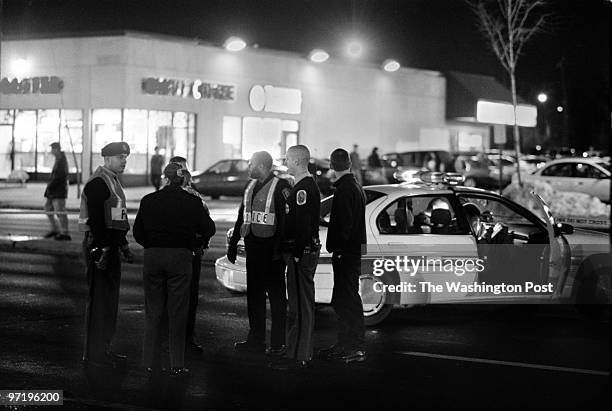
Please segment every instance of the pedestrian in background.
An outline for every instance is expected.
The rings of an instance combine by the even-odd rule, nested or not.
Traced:
[[[199,289],[202,266],[202,260],[204,251],[208,246],[208,239],[200,236],[197,240],[192,261],[192,274],[190,282],[190,290],[189,307],[187,319],[186,334],[186,349],[195,354],[199,354],[203,352],[203,348],[197,339],[195,331],[195,324],[197,309],[199,302]],[[203,196],[193,187],[187,161],[184,157],[178,156],[170,158],[170,163],[177,163],[181,165],[183,169],[184,180],[182,188],[190,194],[200,199],[207,215],[210,215],[209,209]]]
[[[89,291],[86,309],[86,331],[84,355],[84,361],[96,365],[115,365],[121,361],[126,361],[126,356],[112,352],[112,343],[116,326],[121,275],[121,255],[126,262],[133,262],[133,255],[129,248],[126,235],[130,228],[127,213],[125,196],[118,177],[125,169],[130,150],[129,144],[123,142],[113,142],[102,148],[101,154],[104,159],[104,165],[97,168],[85,186],[81,198],[79,221],[79,230],[85,232],[83,247],[86,262]]]
[[[50,179],[44,193],[46,200],[44,207],[52,229],[43,237],[48,238],[54,238],[61,241],[71,240],[68,227],[68,219],[66,213],[66,201],[68,190],[68,177],[69,173],[67,160],[59,142],[50,143],[51,151],[55,158],[54,164],[50,175]]]
[[[354,143],[353,147],[353,151],[350,153],[351,171],[355,177],[355,178],[359,184],[362,184],[363,179],[361,167],[361,162],[360,157],[358,153],[358,145]]]
[[[150,163],[150,175],[151,183],[155,188],[156,192],[160,189],[161,183],[162,168],[164,164],[165,160],[164,156],[159,153],[159,147],[156,146],[154,149],[155,153],[151,158]]]
[[[287,337],[287,350],[284,358],[270,364],[271,368],[279,370],[284,370],[310,367],[313,353],[314,305],[314,277],[320,252],[319,228],[320,208],[320,193],[313,176],[308,173],[308,166],[310,159],[310,153],[307,147],[303,145],[296,145],[289,148],[286,155],[286,164],[289,172],[296,180],[287,200],[286,217],[283,241],[285,262],[287,266],[287,288],[289,308],[287,325],[289,330]]]
[[[246,340],[235,343],[235,350],[243,352],[261,352],[265,351],[266,323],[266,293],[269,297],[272,318],[270,348],[266,351],[271,355],[283,355],[285,348],[285,328],[287,308],[285,278],[285,263],[282,257],[280,244],[285,217],[285,205],[291,189],[288,182],[275,176],[272,172],[273,159],[267,151],[260,151],[253,154],[249,162],[249,182],[245,188],[243,199],[228,247],[227,258],[231,263],[235,263],[237,252],[237,245],[241,237],[244,238],[246,253],[247,287],[247,303],[249,322],[249,332]]]
[[[198,235],[208,240],[215,232],[214,224],[205,210],[200,199],[183,190],[184,179],[182,165],[170,162],[163,170],[169,184],[162,190],[146,195],[141,201],[134,225],[134,236],[137,242],[145,248],[144,257],[143,276],[145,296],[145,329],[143,355],[144,365],[151,376],[159,364],[159,359],[156,355],[161,337],[163,316],[167,312],[170,371],[170,375],[174,377],[188,376],[189,372],[184,363],[186,327],[189,304],[189,292],[192,269],[193,251],[198,245]]]
[[[366,197],[362,187],[350,171],[351,165],[349,155],[344,149],[338,148],[331,153],[331,167],[338,178],[334,184],[336,188],[332,205],[326,245],[327,250],[332,254],[332,260],[334,284],[331,303],[338,317],[338,331],[336,344],[327,349],[319,350],[319,358],[331,360],[340,360],[345,362],[364,361],[366,356],[364,349],[365,330],[362,301],[359,295],[359,277],[361,273],[361,256],[366,245],[365,212]]]
[[[370,155],[367,160],[368,162],[368,166],[373,169],[380,169],[382,166],[378,153],[378,147],[374,147]]]

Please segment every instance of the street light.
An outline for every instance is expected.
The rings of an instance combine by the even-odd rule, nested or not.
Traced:
[[[394,72],[400,69],[400,65],[396,60],[390,59],[388,59],[384,61],[383,65],[383,69],[388,72]]]
[[[235,52],[243,50],[246,46],[246,42],[240,38],[232,36],[227,39],[224,44],[224,48],[229,51]]]
[[[538,94],[537,98],[540,103],[544,103],[546,102],[548,98],[547,94],[543,93],[539,93],[541,94]]]
[[[319,63],[325,62],[329,58],[329,54],[325,51],[320,49],[315,49],[310,52],[309,57],[309,58],[312,62]]]
[[[353,58],[357,58],[361,56],[363,52],[363,48],[361,44],[356,41],[352,41],[348,43],[347,48],[347,53],[349,57]]]

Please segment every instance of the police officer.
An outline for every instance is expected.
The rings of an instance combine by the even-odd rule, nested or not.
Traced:
[[[101,154],[104,159],[104,165],[97,168],[85,186],[82,194],[79,219],[79,230],[85,232],[83,247],[87,268],[87,277],[89,288],[88,300],[86,308],[86,331],[83,361],[97,365],[116,365],[118,361],[124,361],[126,357],[112,351],[111,345],[116,325],[121,274],[120,254],[128,262],[133,262],[133,257],[125,237],[130,227],[128,220],[125,196],[117,176],[124,171],[130,150],[129,144],[122,142],[113,142],[102,148]]]
[[[189,306],[189,288],[192,271],[193,250],[198,246],[198,235],[208,240],[215,233],[215,226],[199,198],[183,190],[184,178],[182,165],[170,162],[163,170],[169,184],[161,190],[147,195],[142,198],[134,226],[134,236],[137,242],[145,248],[143,274],[145,293],[145,314],[144,363],[148,372],[153,373],[159,362],[157,355],[159,342],[161,338],[163,314],[167,312],[168,320],[169,357],[171,370],[170,375],[174,377],[186,376],[189,372],[184,363],[186,325]]]
[[[289,173],[295,177],[295,183],[289,195],[287,203],[284,237],[284,250],[283,254],[287,265],[287,291],[289,299],[287,351],[283,360],[270,363],[271,368],[282,370],[310,367],[313,351],[314,305],[314,276],[318,262],[320,250],[319,231],[320,203],[320,194],[314,178],[309,174],[307,169],[310,159],[310,153],[307,147],[303,145],[297,145],[289,148],[286,157],[286,163]]]
[[[201,273],[204,248],[207,248],[207,241],[205,242],[203,237],[200,237],[194,250],[194,254],[192,262],[192,274],[190,282],[190,290],[189,307],[187,320],[186,339],[186,348],[191,352],[195,354],[199,354],[203,352],[203,348],[196,338],[195,329],[195,324],[198,302],[199,304],[199,288]],[[200,199],[207,214],[209,214],[209,209],[202,195],[192,186],[190,174],[188,171],[187,161],[184,157],[178,156],[170,158],[170,163],[177,163],[181,165],[183,169],[183,173],[185,177],[183,185],[184,190]]]
[[[346,362],[361,361],[365,360],[364,341],[365,330],[362,303],[359,293],[359,278],[361,271],[361,259],[362,251],[366,244],[365,213],[366,198],[363,189],[351,172],[351,163],[348,152],[343,149],[339,148],[331,152],[330,165],[338,180],[333,184],[336,188],[332,205],[326,245],[327,250],[332,253],[332,262],[334,277],[334,285],[331,303],[338,317],[338,330],[337,341],[332,347],[318,351],[320,358],[331,360],[340,360]]]
[[[285,274],[285,263],[282,258],[280,243],[285,214],[285,204],[290,192],[290,186],[288,182],[275,176],[272,172],[272,156],[264,150],[254,153],[249,163],[249,175],[251,179],[245,189],[243,199],[229,244],[227,255],[228,261],[235,263],[239,238],[244,237],[246,252],[247,286],[247,304],[250,329],[246,340],[235,343],[235,350],[243,352],[263,352],[265,348],[266,322],[266,292],[269,298],[272,320],[269,355],[282,355],[285,347],[286,299]]]

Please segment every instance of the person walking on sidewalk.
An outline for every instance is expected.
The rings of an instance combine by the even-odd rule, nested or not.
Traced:
[[[314,278],[320,251],[319,229],[320,207],[320,193],[314,179],[308,172],[308,166],[310,159],[310,153],[307,147],[303,145],[297,145],[289,148],[286,155],[286,163],[289,173],[295,177],[295,183],[289,195],[287,202],[285,226],[283,241],[285,262],[287,266],[287,289],[289,306],[288,321],[287,351],[284,358],[269,365],[272,369],[282,370],[308,368],[311,364],[313,349],[314,307]]]
[[[156,191],[160,190],[161,182],[162,169],[165,159],[163,155],[159,154],[159,147],[156,146],[154,149],[155,153],[151,158],[150,163],[150,177],[152,185],[154,186]]]
[[[208,248],[208,241],[200,236],[194,250],[192,264],[192,274],[190,282],[190,288],[189,307],[187,319],[186,338],[186,349],[195,354],[202,354],[203,348],[197,340],[197,336],[195,332],[195,325],[198,303],[199,305],[199,293],[203,254],[205,249]],[[208,207],[204,198],[193,186],[191,180],[191,175],[188,170],[187,160],[183,157],[179,156],[175,156],[170,159],[170,163],[177,163],[181,165],[183,169],[184,181],[182,188],[192,195],[200,199],[207,215],[210,215]]]
[[[272,321],[270,347],[267,352],[271,355],[283,355],[285,347],[286,297],[285,274],[285,263],[282,258],[280,243],[285,216],[285,203],[291,188],[288,182],[275,176],[272,172],[273,159],[267,151],[260,151],[253,154],[249,162],[249,175],[251,179],[246,186],[233,233],[228,245],[227,258],[231,263],[235,263],[237,254],[237,245],[240,238],[244,237],[246,252],[247,286],[247,303],[249,323],[249,332],[246,340],[234,343],[235,351],[248,352],[264,352],[266,332],[266,293],[270,301]]]
[[[353,144],[353,150],[350,154],[351,167],[351,171],[360,185],[363,185],[362,179],[361,160],[358,151],[358,144]]]
[[[189,289],[192,270],[193,251],[198,245],[198,234],[207,241],[215,232],[214,224],[205,210],[200,199],[182,189],[184,182],[183,167],[177,163],[169,163],[164,170],[164,174],[169,184],[161,190],[147,195],[142,198],[134,226],[134,236],[137,242],[145,248],[143,272],[145,299],[145,329],[143,353],[144,364],[150,374],[156,371],[159,361],[156,357],[161,336],[164,313],[167,313],[168,325],[169,357],[172,376],[177,377],[187,376],[189,372],[184,363],[186,325],[189,306]]]
[[[85,232],[83,247],[87,269],[87,277],[89,289],[86,311],[86,323],[84,359],[88,364],[109,366],[115,366],[119,362],[125,361],[126,357],[112,351],[112,343],[116,326],[121,275],[121,256],[128,263],[133,262],[133,256],[125,236],[130,228],[128,220],[125,195],[117,176],[125,170],[130,148],[126,142],[113,142],[102,148],[101,154],[104,159],[104,165],[97,168],[85,186],[82,194],[79,220],[79,230]]]
[[[65,241],[72,240],[68,228],[68,219],[66,213],[66,201],[68,190],[68,177],[69,171],[66,156],[62,150],[59,142],[50,143],[51,151],[55,158],[49,181],[44,193],[46,200],[44,207],[52,229],[43,237],[48,238],[54,237],[56,240]]]
[[[338,317],[338,328],[337,341],[331,348],[320,350],[318,354],[320,358],[331,360],[337,359],[346,362],[361,361],[365,360],[364,342],[365,330],[362,301],[359,295],[359,278],[361,271],[361,255],[366,244],[365,213],[366,196],[361,186],[351,172],[351,162],[348,154],[344,149],[338,148],[332,152],[330,158],[331,166],[337,178],[334,184],[336,188],[332,205],[326,245],[327,250],[332,254],[332,262],[334,283],[331,303]]]

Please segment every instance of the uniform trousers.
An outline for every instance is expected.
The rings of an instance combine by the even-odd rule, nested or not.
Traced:
[[[289,306],[287,324],[288,328],[287,343],[287,357],[300,361],[308,361],[312,359],[313,348],[314,311],[315,301],[314,278],[319,256],[319,251],[303,255],[299,262],[295,262],[291,253],[283,254],[287,265],[287,289]]]
[[[339,344],[352,349],[361,349],[364,343],[365,330],[362,301],[359,293],[359,278],[361,270],[361,256],[357,254],[342,254],[340,258],[337,254],[333,254],[332,259],[333,274],[334,284],[331,303],[338,317],[338,335],[337,340]]]
[[[106,271],[96,268],[94,258],[90,255],[91,234],[87,232],[84,239],[83,248],[87,270],[87,278],[89,290],[86,306],[86,316],[85,320],[86,328],[83,360],[100,361],[104,359],[105,352],[110,349],[116,326],[117,319],[121,273],[121,263],[119,253],[116,247],[111,248],[108,253],[108,263]]]
[[[199,289],[202,264],[203,251],[202,248],[198,248],[194,253],[192,261],[192,276],[190,282],[189,304],[187,320],[186,337],[187,341],[193,341],[195,338],[195,323],[198,303],[199,301]]]
[[[255,240],[245,239],[247,279],[247,304],[250,330],[249,331],[248,340],[257,343],[265,343],[266,327],[266,293],[270,301],[271,319],[271,331],[270,344],[272,348],[277,349],[285,345],[286,333],[286,324],[287,306],[285,280],[285,261],[279,258],[274,259],[274,240]]]
[[[186,248],[145,248],[144,257],[143,277],[145,296],[145,328],[143,354],[144,367],[155,367],[159,361],[157,357],[162,330],[162,320],[166,312],[168,320],[168,337],[170,366],[174,368],[184,367],[185,338],[187,317],[189,305],[189,288],[192,266],[192,251]]]

